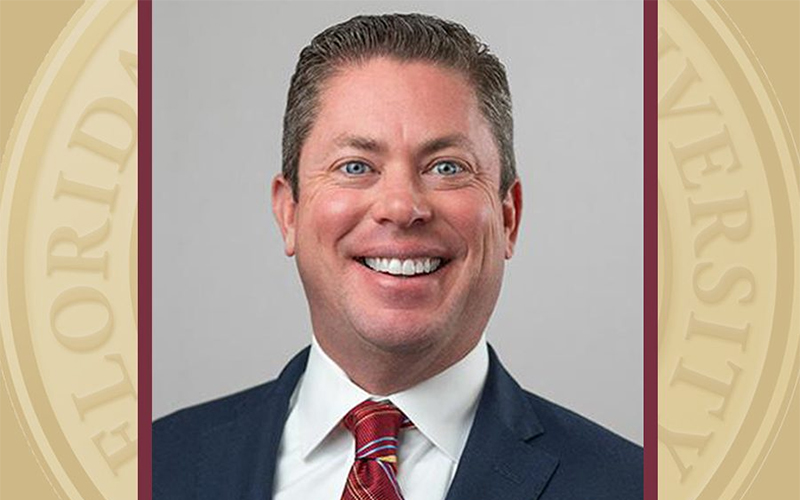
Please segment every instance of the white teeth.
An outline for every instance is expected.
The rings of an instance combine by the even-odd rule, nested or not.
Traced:
[[[412,276],[420,274],[427,274],[433,272],[441,265],[441,258],[406,259],[402,260],[395,258],[388,258],[366,257],[363,262],[373,270],[394,275]]]

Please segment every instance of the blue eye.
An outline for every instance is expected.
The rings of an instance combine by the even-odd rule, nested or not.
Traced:
[[[453,162],[449,161],[442,161],[437,163],[433,166],[432,171],[440,175],[445,176],[450,176],[455,175],[462,172],[464,169],[463,167]]]
[[[365,174],[373,170],[365,163],[358,161],[350,161],[341,166],[340,169],[347,174],[357,176]]]

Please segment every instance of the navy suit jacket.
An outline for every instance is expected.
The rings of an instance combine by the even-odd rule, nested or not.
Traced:
[[[643,449],[576,414],[521,389],[500,363],[491,347],[489,372],[469,437],[446,500],[641,500],[643,496]],[[308,352],[306,348],[288,364],[277,379],[238,394],[178,412],[153,423],[153,499],[226,499],[271,500],[278,449],[291,395],[306,366]]]

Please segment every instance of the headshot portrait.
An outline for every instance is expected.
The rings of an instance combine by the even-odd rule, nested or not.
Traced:
[[[153,6],[153,431],[153,498],[398,499],[641,499],[643,494],[642,393],[642,11],[640,2],[550,2],[522,3],[161,2]]]

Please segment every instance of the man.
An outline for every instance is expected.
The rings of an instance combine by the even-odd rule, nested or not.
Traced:
[[[273,210],[283,236],[286,254],[295,258],[309,304],[313,330],[312,345],[292,360],[277,380],[233,396],[179,412],[153,424],[153,498],[274,498],[278,500],[329,498],[374,500],[467,499],[638,499],[642,497],[642,450],[638,447],[579,416],[520,389],[485,342],[484,331],[500,292],[505,260],[512,256],[520,224],[522,193],[514,162],[510,95],[503,64],[459,24],[421,15],[360,16],[325,30],[302,51],[290,86],[284,122],[283,168],[272,184]]]

